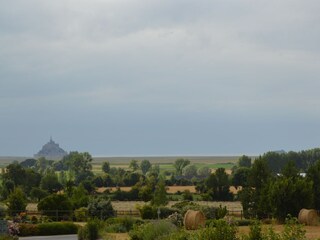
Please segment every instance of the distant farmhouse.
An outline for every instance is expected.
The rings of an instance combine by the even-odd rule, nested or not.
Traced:
[[[59,147],[59,144],[55,143],[50,137],[50,141],[44,145],[40,151],[36,154],[34,156],[35,159],[43,157],[47,159],[48,160],[59,160],[61,159],[68,154],[66,151]]]

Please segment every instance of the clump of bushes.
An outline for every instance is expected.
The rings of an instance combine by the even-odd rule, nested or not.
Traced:
[[[219,208],[207,206],[200,205],[196,203],[188,201],[182,201],[173,205],[172,207],[178,209],[180,213],[184,216],[185,213],[189,210],[191,210],[202,211],[206,218],[207,219],[219,219],[223,218],[227,214],[227,210],[226,207],[219,206]]]
[[[78,226],[73,223],[69,222],[50,222],[52,223],[47,223],[33,224],[23,223],[19,224],[19,236],[38,236],[55,235],[72,234],[76,234],[78,230]]]
[[[296,218],[288,218],[284,230],[280,233],[275,233],[272,227],[271,227],[265,232],[261,230],[261,223],[257,221],[251,221],[250,232],[246,235],[239,236],[238,231],[238,227],[236,221],[214,220],[204,228],[198,229],[200,230],[190,231],[180,230],[171,223],[163,220],[150,222],[140,226],[136,226],[128,233],[132,240],[202,240],[206,239],[223,240],[293,240],[291,239],[300,240],[306,240],[305,233],[302,225],[298,223]]]
[[[148,223],[140,226],[136,226],[133,230],[129,232],[129,237],[130,235],[131,240],[150,240],[161,239],[161,237],[167,237],[174,233],[178,231],[178,229],[175,225],[168,221],[162,220],[158,221],[150,222]],[[164,238],[162,239],[166,239],[168,238]]]
[[[110,199],[106,199],[103,197],[98,197],[94,199],[93,199],[89,202],[88,209],[88,214],[93,218],[97,218],[101,220],[105,220],[115,215],[114,210],[111,203]]]
[[[74,211],[76,221],[81,222],[83,222],[87,220],[88,216],[88,209],[86,207],[82,207],[77,209]]]
[[[96,221],[90,221],[83,227],[79,228],[78,235],[78,240],[94,240],[98,239],[99,235],[99,223]]]
[[[167,220],[169,221],[178,227],[184,226],[183,225],[183,216],[179,213],[176,212],[174,213],[169,216],[168,216]]]
[[[142,220],[133,218],[131,217],[120,217],[116,218],[110,218],[106,220],[105,225],[105,231],[109,233],[121,233],[128,232],[133,229],[133,226],[136,225],[140,225],[144,223]]]
[[[158,210],[160,210],[160,214],[159,217],[162,219],[166,218],[176,212],[180,212],[180,210],[179,209],[164,207],[159,207],[148,205],[147,204],[141,207],[138,207],[138,209],[140,213],[142,219],[156,219],[158,218]]]

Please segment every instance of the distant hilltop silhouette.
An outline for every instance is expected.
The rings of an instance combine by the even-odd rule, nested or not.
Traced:
[[[59,147],[59,144],[55,143],[50,137],[50,141],[44,145],[43,146],[41,150],[36,154],[35,153],[34,158],[37,158],[44,157],[49,160],[59,160],[63,158],[64,156],[68,154],[66,151]]]

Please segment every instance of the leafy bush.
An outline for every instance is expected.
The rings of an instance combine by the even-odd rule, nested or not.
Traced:
[[[236,225],[239,226],[248,226],[252,224],[253,222],[253,220],[245,219],[241,219],[243,220],[236,220]]]
[[[299,224],[297,218],[293,218],[290,216],[289,215],[286,219],[286,222],[284,230],[282,235],[282,239],[285,240],[289,240],[293,239],[298,240],[303,240],[307,238],[305,236],[306,232],[303,228],[303,225]]]
[[[110,199],[106,199],[102,197],[97,197],[99,198],[92,199],[89,203],[88,208],[88,212],[91,217],[96,218],[94,217],[101,219],[101,220],[105,220],[110,217],[114,216],[114,212]]]
[[[22,223],[20,224],[19,225],[19,235],[22,236],[38,236],[39,234],[39,230],[37,226],[37,225],[34,224]]]
[[[81,222],[83,222],[87,220],[88,216],[88,209],[86,207],[82,207],[80,208],[75,210],[74,212],[76,220],[76,221]]]
[[[194,202],[193,202],[186,200],[184,201],[183,201],[176,203],[173,205],[172,204],[172,208],[176,208],[182,210],[184,207],[189,206],[199,206],[200,208],[200,205]]]
[[[128,232],[124,225],[123,225],[119,223],[115,223],[117,224],[112,224],[107,226],[105,229],[106,232],[109,233],[123,233]]]
[[[215,211],[216,219],[220,219],[224,218],[227,214],[228,212],[226,206],[222,207],[221,204]]]
[[[259,221],[255,221],[254,223],[250,225],[250,230],[249,234],[247,238],[247,240],[264,240],[263,233],[262,235],[261,223]]]
[[[31,222],[34,224],[38,223],[38,218],[36,216],[32,216],[31,218]]]
[[[140,225],[144,223],[142,220],[133,218],[131,217],[119,217],[115,218],[111,218],[107,219],[105,223],[106,227],[105,231],[110,233],[115,232],[115,233],[120,232],[128,232],[133,229],[133,227],[136,223],[136,225]]]
[[[41,211],[46,215],[52,219],[57,220],[63,220],[65,216],[70,216],[72,212],[72,205],[70,201],[67,197],[66,195],[58,194],[52,194],[42,199],[38,204],[38,210]]]
[[[212,226],[201,229],[197,231],[192,234],[193,239],[205,239],[224,240],[236,240],[238,239],[237,235],[236,237],[237,229],[235,225],[230,225],[225,221],[221,220],[217,220],[214,227]]]
[[[176,212],[179,212],[179,210],[177,209],[165,207],[159,207],[148,205],[147,204],[143,206],[138,208],[139,211],[142,219],[157,219],[158,217],[158,210],[160,210],[160,214],[159,216],[161,219],[166,218]]]
[[[182,195],[184,200],[187,200],[192,201],[193,200],[193,196],[191,192],[189,191],[191,190],[185,190]]]
[[[142,219],[156,219],[157,217],[157,213],[158,212],[154,211],[154,207],[151,206],[146,204],[146,205],[143,206],[139,208],[138,209],[140,213]]]
[[[98,239],[99,223],[98,225],[97,221],[89,221],[85,226],[79,229],[78,234],[78,240],[94,240]]]
[[[171,223],[170,222],[161,220],[162,221],[157,221],[148,223],[134,228],[135,229],[129,232],[129,236],[131,237],[131,240],[154,240],[164,236],[168,236],[173,233],[177,231],[178,231],[176,226]]]
[[[168,220],[172,223],[178,227],[184,226],[183,225],[183,216],[179,213],[176,212],[174,213],[169,216],[168,216],[167,220]]]
[[[25,223],[19,224],[19,231],[20,231],[19,235],[22,236],[35,236],[39,235],[43,236],[50,235],[55,235],[72,234],[76,234],[78,230],[77,226],[73,223],[69,222],[54,222],[50,223],[32,224],[27,224]]]

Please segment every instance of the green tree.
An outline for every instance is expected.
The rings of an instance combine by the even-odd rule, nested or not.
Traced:
[[[23,161],[19,164],[24,168],[30,168],[35,167],[37,160],[35,159],[27,159]]]
[[[58,179],[57,175],[53,172],[51,172],[47,174],[41,179],[40,186],[41,189],[46,191],[50,193],[52,193],[60,191],[62,188],[62,186]]]
[[[269,200],[272,211],[275,217],[281,221],[285,220],[288,214],[292,216],[297,217],[299,212],[302,208],[311,208],[313,205],[313,194],[312,183],[302,178],[294,178],[290,177],[288,178],[279,178],[271,184],[269,186],[269,190],[265,193],[269,195],[268,201]]]
[[[53,165],[53,161],[49,160],[45,159],[47,158],[41,157],[37,160],[37,161],[35,165],[35,170],[40,173],[42,174]]]
[[[22,186],[24,191],[28,195],[33,187],[39,187],[41,180],[42,177],[40,173],[37,172],[32,169],[26,169],[25,172],[25,181]]]
[[[24,185],[26,178],[26,171],[21,165],[13,163],[13,164],[8,165],[6,168],[6,172],[3,176],[3,179],[6,180],[10,180],[14,182],[15,186],[20,186]]]
[[[201,178],[203,179],[209,177],[211,173],[211,169],[207,166],[202,166],[204,167],[200,167],[197,171],[197,175]]]
[[[92,167],[92,163],[91,165],[92,160],[92,156],[87,152],[80,153],[78,152],[70,152],[68,156],[69,156],[69,162],[71,170],[73,170],[76,175],[80,174],[81,173],[91,171]]]
[[[146,174],[152,166],[149,160],[142,160],[140,164],[140,169],[141,169],[143,174]]]
[[[78,187],[73,188],[72,194],[70,200],[72,204],[73,208],[73,209],[77,209],[81,207],[87,207],[89,200],[89,196],[88,192],[81,183]]]
[[[168,202],[167,196],[165,183],[164,180],[160,180],[157,185],[156,185],[154,194],[153,198],[151,202],[152,205],[157,206],[161,206],[161,205],[165,206]]]
[[[8,198],[6,203],[8,208],[8,213],[12,216],[13,216],[20,213],[21,212],[25,211],[27,204],[27,200],[25,195],[21,188],[17,187],[18,188],[15,188],[13,192],[9,194]]]
[[[251,166],[251,160],[252,162],[251,158],[245,155],[241,156],[238,160],[238,166],[241,167],[245,167],[250,168]]]
[[[297,168],[294,161],[290,160],[289,160],[282,169],[282,171],[281,172],[283,177],[290,178],[294,178],[299,177],[299,169],[297,169]]]
[[[72,205],[70,201],[65,194],[52,194],[42,199],[37,205],[38,211],[42,211],[44,215],[46,215],[52,218],[53,219],[58,220],[62,219],[62,217],[66,216],[70,216],[72,213]]]
[[[110,172],[110,164],[107,160],[106,162],[103,162],[102,167],[103,172],[108,173]]]
[[[307,179],[313,183],[313,187],[314,199],[314,204],[316,209],[320,209],[320,160],[319,160],[308,169],[307,174]]]
[[[38,202],[42,199],[48,196],[49,194],[48,192],[39,188],[33,187],[30,192],[30,195],[32,199],[37,201]]]
[[[250,168],[244,167],[240,167],[235,170],[232,176],[232,185],[236,187],[237,189],[240,185],[241,187],[245,187],[249,186],[249,182],[250,170],[251,172]]]
[[[115,213],[114,212],[110,199],[106,199],[102,197],[98,197],[93,199],[92,198],[89,202],[88,207],[88,212],[90,216],[94,218],[98,218],[101,220],[105,220],[109,218],[114,216]]]
[[[250,186],[255,187],[258,191],[262,188],[264,184],[266,184],[271,176],[271,172],[265,159],[260,158],[256,160],[255,160],[252,166],[249,178],[249,182]]]
[[[175,171],[176,169],[176,174],[179,176],[181,176],[184,168],[191,163],[190,162],[188,159],[177,159],[174,163]]]
[[[232,193],[230,193],[230,189],[229,191],[230,185],[229,180],[224,168],[218,168],[215,173],[212,173],[204,182],[204,187],[198,186],[199,191],[200,190],[202,189],[202,191],[211,195],[212,199],[220,201],[224,201],[231,200],[232,198]]]
[[[186,166],[183,170],[183,176],[188,179],[190,179],[197,176],[197,167],[194,165],[190,165]]]
[[[139,165],[137,160],[131,160],[130,165],[129,163],[129,168],[133,170],[131,171],[135,171],[139,169]]]

